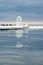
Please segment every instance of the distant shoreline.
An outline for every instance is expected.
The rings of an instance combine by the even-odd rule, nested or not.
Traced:
[[[23,21],[20,23],[24,24],[35,25],[43,25],[43,21]],[[8,21],[3,22],[5,21],[0,21],[0,24],[16,24],[16,21],[10,21],[12,22]]]

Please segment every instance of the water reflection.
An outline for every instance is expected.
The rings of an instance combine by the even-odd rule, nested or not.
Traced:
[[[28,33],[28,29],[23,29],[25,30],[16,30],[16,37],[21,38],[22,38],[24,34],[22,33]]]
[[[25,31],[21,30],[16,30],[16,37],[20,38],[23,37],[23,32]]]
[[[23,44],[20,42],[19,41],[16,45],[16,48],[23,48]]]
[[[16,37],[17,39],[16,44],[16,48],[22,48],[26,47],[25,48],[29,46],[25,45],[22,43],[24,35],[26,38],[27,35],[26,34],[28,33],[28,29],[23,29],[25,30],[16,30]],[[22,40],[22,41],[21,42],[21,40]]]

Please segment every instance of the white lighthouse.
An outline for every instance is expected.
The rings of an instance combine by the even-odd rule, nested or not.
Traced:
[[[22,17],[21,16],[17,16],[16,20],[17,22],[21,22],[22,21]]]
[[[22,21],[22,17],[21,16],[17,16],[16,21],[16,23],[17,27],[21,27],[22,29],[23,26]]]

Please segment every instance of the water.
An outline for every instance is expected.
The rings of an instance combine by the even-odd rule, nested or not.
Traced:
[[[0,31],[0,65],[43,65],[43,29],[37,30],[33,29],[35,30],[29,29],[25,29],[27,30],[18,30],[4,31]]]

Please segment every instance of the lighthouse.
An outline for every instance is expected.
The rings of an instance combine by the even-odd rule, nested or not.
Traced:
[[[23,27],[22,21],[22,17],[21,16],[17,16],[16,21],[16,25],[19,27]]]

